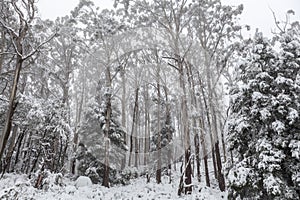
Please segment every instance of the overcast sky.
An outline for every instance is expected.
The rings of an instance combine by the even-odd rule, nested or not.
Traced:
[[[300,0],[221,0],[223,4],[234,5],[244,4],[244,11],[241,17],[241,23],[250,25],[252,30],[248,34],[249,36],[252,35],[256,28],[263,32],[267,35],[270,35],[272,29],[274,29],[275,25],[273,17],[271,10],[274,11],[278,19],[283,20],[285,19],[285,13],[291,9],[295,11],[295,16],[293,16],[292,21],[300,21]],[[54,20],[59,16],[63,16],[69,14],[72,9],[79,3],[79,0],[38,0],[38,7],[40,15],[43,19],[50,19]],[[94,3],[101,8],[111,8],[114,0],[94,0]]]
[[[79,2],[79,0],[38,0],[38,3],[37,3],[40,14],[42,18],[46,19],[50,19],[54,20],[55,18],[59,16],[63,16],[69,14],[71,10],[77,6]],[[102,9],[103,8],[112,8],[114,0],[93,0],[94,4],[96,5]]]

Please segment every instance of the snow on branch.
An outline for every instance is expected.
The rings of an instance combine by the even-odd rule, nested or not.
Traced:
[[[49,37],[49,38],[42,42],[33,50],[27,55],[21,58],[24,60],[28,59],[30,57],[36,53],[36,52],[40,50],[41,47],[45,44],[49,42],[55,37],[57,36],[57,32],[56,32]]]
[[[19,36],[17,35],[19,34],[12,29],[14,28],[12,28],[5,24],[5,23],[2,19],[1,17],[0,19],[0,23],[3,27],[5,29],[11,34],[15,37]]]

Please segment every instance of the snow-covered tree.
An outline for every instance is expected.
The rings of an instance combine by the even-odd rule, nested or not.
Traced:
[[[72,136],[73,132],[67,120],[66,121],[67,110],[62,102],[58,99],[48,99],[50,100],[40,99],[30,95],[23,95],[16,111],[14,119],[15,121],[15,126],[19,129],[17,138],[15,144],[13,138],[10,141],[14,147],[14,151],[10,153],[7,153],[7,158],[12,159],[11,163],[6,163],[12,168],[10,170],[25,173],[33,173],[42,168],[54,173],[63,172],[66,168],[67,154],[68,144]],[[11,161],[6,158],[6,162]]]
[[[172,120],[171,104],[166,88],[168,87],[164,87],[164,94],[165,98],[159,95],[160,97],[156,96],[152,96],[153,100],[158,108],[154,112],[154,116],[158,116],[152,120],[153,135],[150,142],[150,151],[155,153],[151,153],[153,161],[156,161],[153,164],[160,162],[160,164],[156,166],[152,166],[157,169],[155,171],[160,170],[160,174],[164,172],[163,170],[170,168],[171,163],[173,147],[173,135],[175,131],[174,126]]]
[[[1,12],[0,19],[1,32],[4,31],[4,36],[9,38],[9,42],[13,47],[13,52],[5,52],[4,54],[16,55],[12,59],[15,66],[13,76],[13,81],[10,82],[12,86],[9,93],[9,103],[7,108],[6,117],[2,132],[0,143],[0,158],[2,158],[9,137],[11,132],[13,117],[17,105],[16,98],[18,89],[18,85],[22,68],[27,64],[30,65],[31,63],[27,61],[31,59],[41,48],[43,46],[53,38],[55,34],[50,37],[42,42],[41,43],[41,38],[36,37],[40,34],[34,30],[33,26],[38,24],[35,16],[36,10],[35,2],[30,0],[23,1],[15,0],[11,0],[1,4],[1,9],[4,9],[8,12]],[[33,35],[34,32],[37,35]],[[3,58],[1,55],[1,59]]]
[[[106,120],[107,116],[106,101],[106,97],[108,91],[105,90],[106,87],[102,87],[101,81],[99,82],[98,93],[97,97],[96,97],[89,102],[88,107],[85,113],[85,118],[81,127],[80,126],[79,135],[82,146],[84,146],[91,155],[92,156],[85,156],[78,157],[79,163],[78,167],[80,168],[79,175],[90,175],[91,170],[95,169],[99,176],[102,180],[104,175],[103,166],[105,162],[106,151],[105,147],[105,143],[108,142],[110,147],[108,151],[109,151],[110,169],[118,170],[122,169],[121,168],[122,159],[127,150],[127,146],[125,145],[124,136],[125,132],[121,126],[120,121],[120,113],[117,107],[113,98],[112,99],[112,107],[110,115],[110,128],[108,134],[106,134]],[[96,160],[92,162],[102,163],[102,165],[98,164],[96,165],[103,168],[99,169],[95,168],[93,164],[82,167],[81,165],[86,164],[86,159],[90,159],[92,157]],[[108,138],[105,136],[108,135]]]
[[[300,166],[299,158],[300,138],[300,121],[299,117],[300,105],[300,89],[299,85],[300,53],[299,27],[294,27],[278,36],[281,47],[279,53],[275,50],[270,41],[263,37],[262,34],[257,33],[253,41],[243,50],[239,67],[240,76],[237,79],[237,83],[231,92],[231,119],[228,125],[228,136],[229,150],[233,152],[235,159],[231,158],[231,166],[228,173],[229,195],[229,199],[299,199],[300,195],[300,176],[299,172]]]

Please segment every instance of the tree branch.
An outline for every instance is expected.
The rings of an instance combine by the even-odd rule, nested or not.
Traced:
[[[274,11],[269,7],[269,8],[271,11],[272,12],[276,27],[283,33],[285,32],[279,25],[280,22],[278,21],[277,20],[276,16]]]
[[[31,52],[27,55],[21,58],[24,60],[25,60],[27,59],[33,55],[38,51],[39,51],[42,46],[50,41],[55,37],[56,37],[57,33],[56,31],[55,33],[46,40],[39,44],[36,48],[36,49]]]
[[[168,62],[168,65],[172,67],[178,71],[180,71],[179,68],[172,64]]]
[[[8,33],[12,34],[15,38],[16,37],[18,36],[18,33],[14,31],[11,27],[7,26],[1,18],[0,19],[0,23],[4,28],[5,29],[9,32]]]

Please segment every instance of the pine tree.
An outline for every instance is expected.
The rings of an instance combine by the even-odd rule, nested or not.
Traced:
[[[299,96],[300,92],[299,87],[299,62],[300,50],[299,35],[296,37],[295,31],[291,30],[286,33],[279,36],[281,45],[281,50],[278,54],[274,49],[269,41],[260,34],[256,34],[253,43],[242,52],[242,63],[239,67],[240,73],[237,84],[231,91],[231,119],[228,125],[228,134],[229,150],[233,152],[236,158],[232,163],[228,173],[229,193],[229,199],[299,199],[299,166],[300,123],[299,116],[300,105]]]

